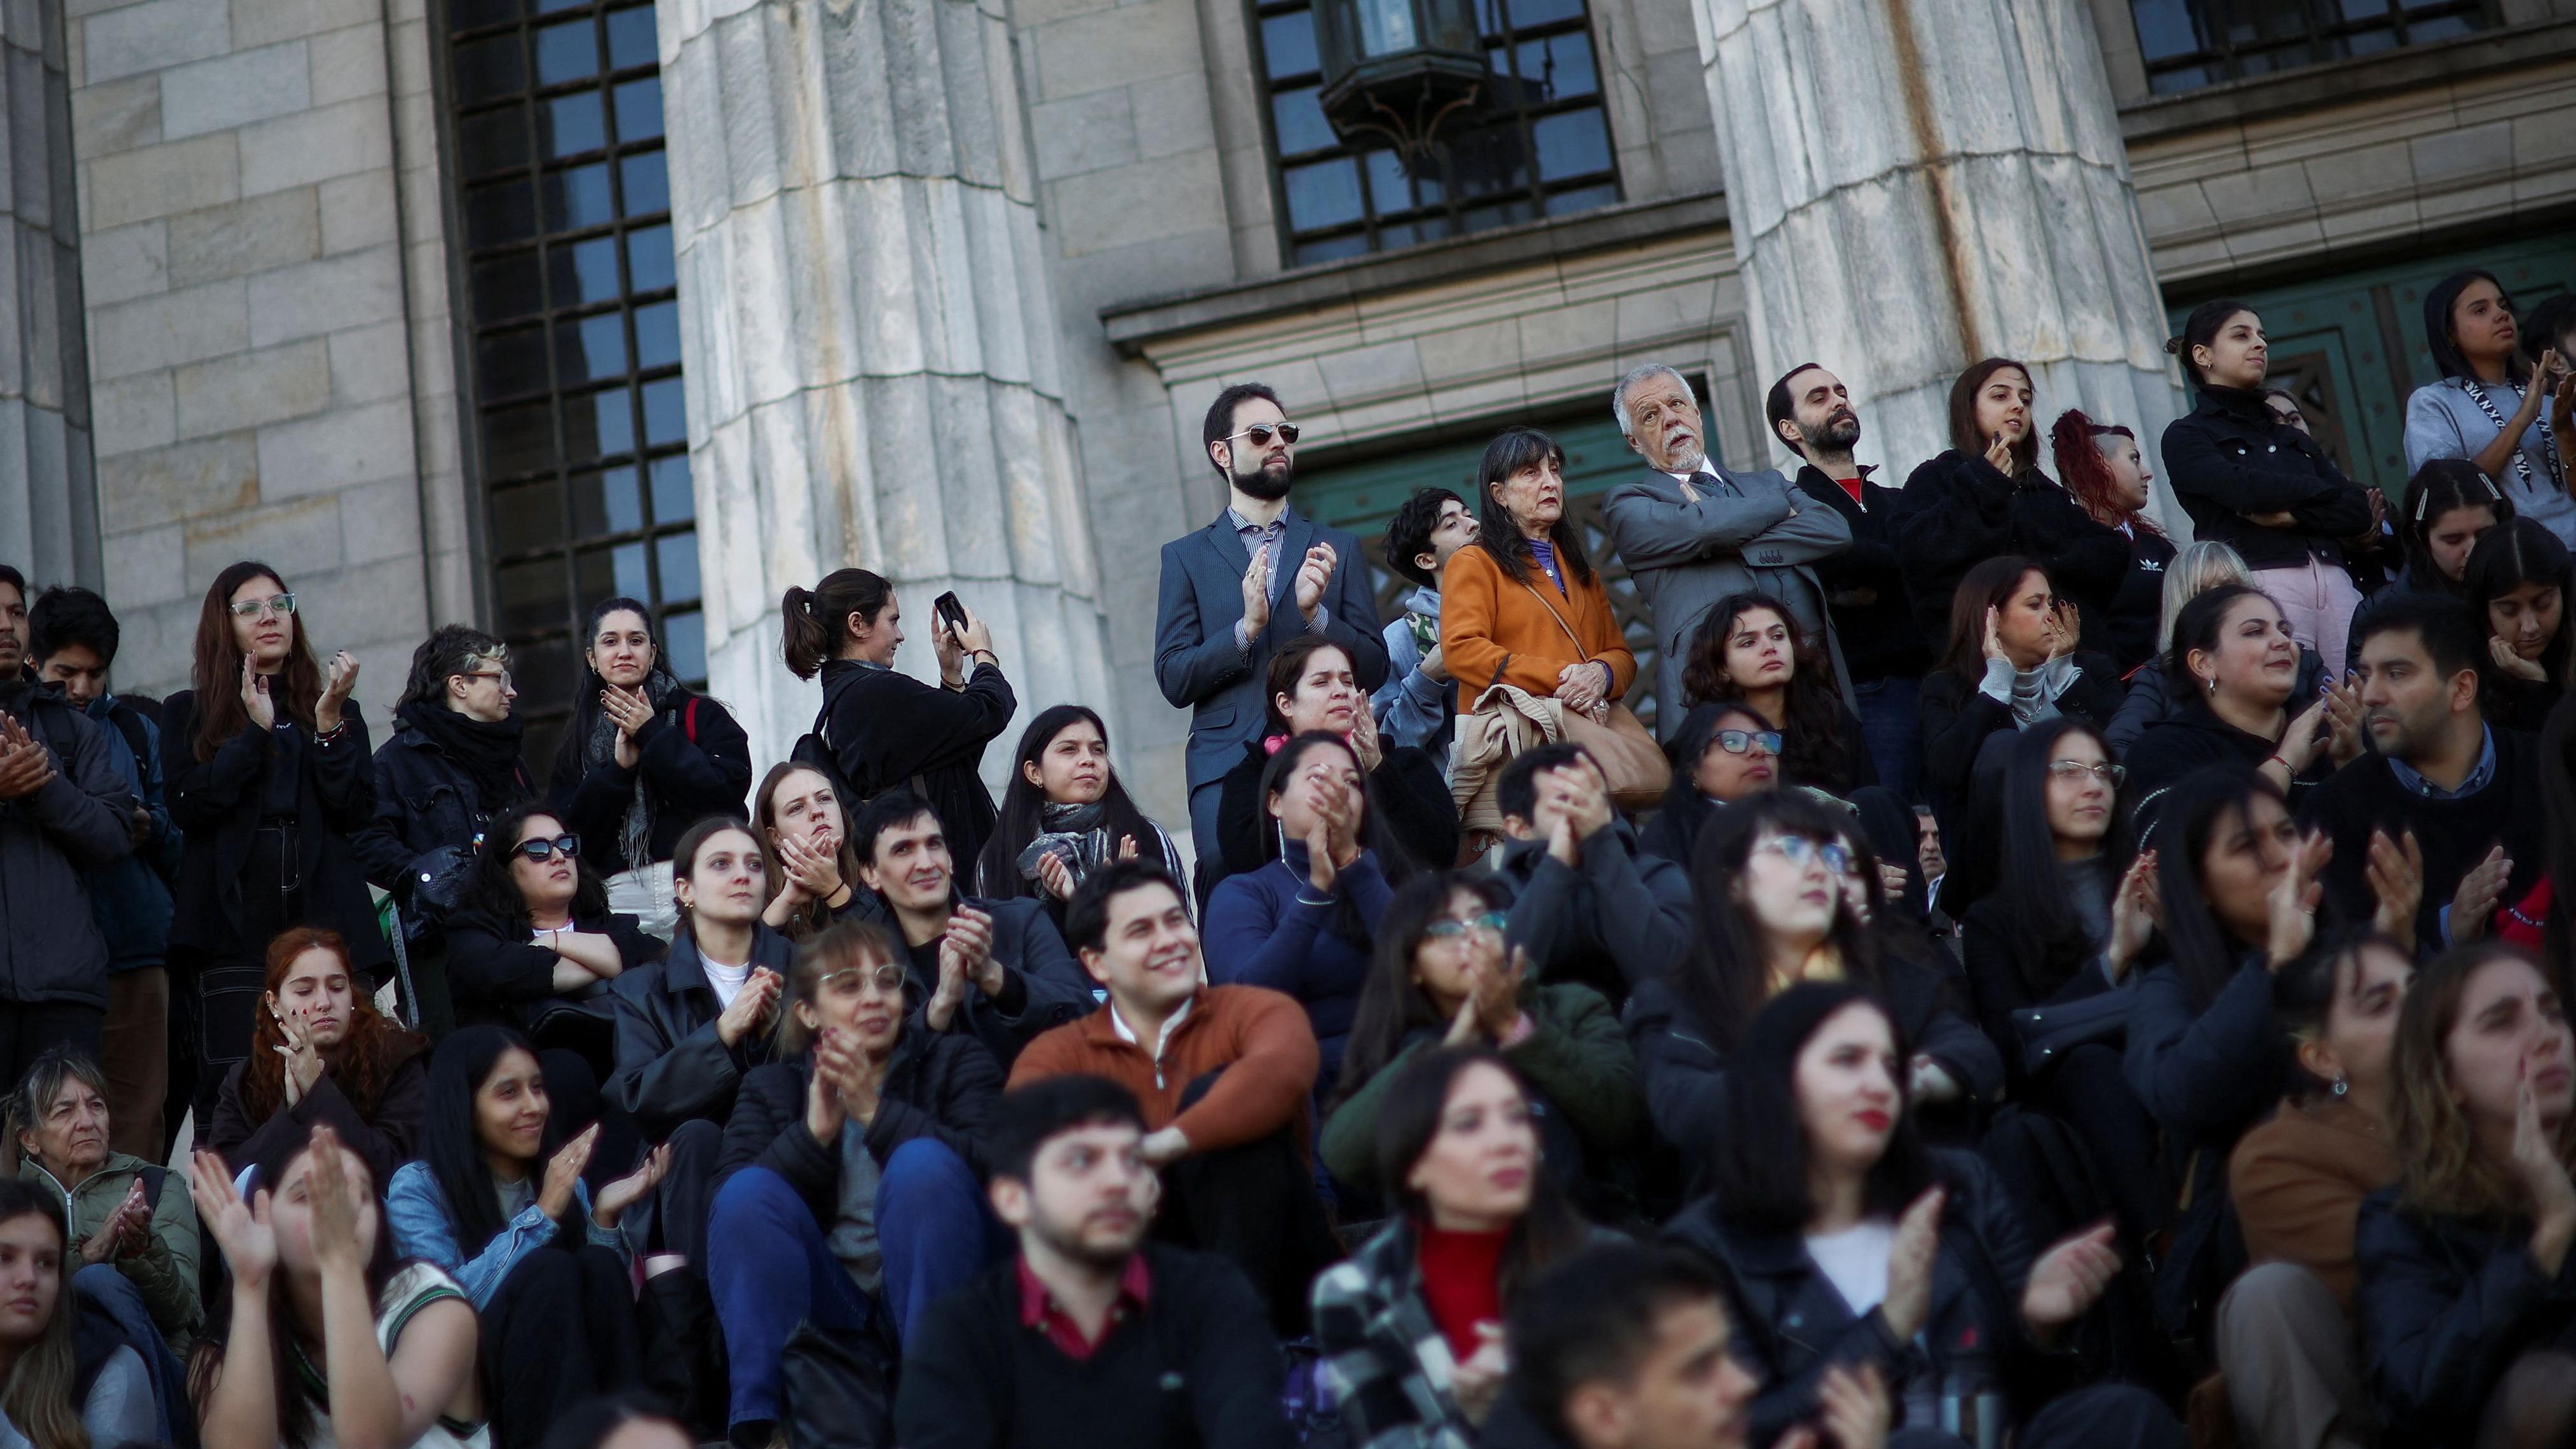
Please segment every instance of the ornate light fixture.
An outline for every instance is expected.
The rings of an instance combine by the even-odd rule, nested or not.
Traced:
[[[1476,0],[1318,0],[1315,11],[1323,81],[1319,101],[1339,138],[1356,145],[1364,134],[1384,139],[1410,164],[1427,159],[1442,124],[1489,103],[1493,85],[1476,16]]]

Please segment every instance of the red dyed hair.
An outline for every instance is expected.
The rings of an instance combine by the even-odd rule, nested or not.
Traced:
[[[2161,531],[2143,511],[2132,513],[2120,506],[2114,495],[2115,483],[2099,440],[2113,435],[2136,441],[2136,435],[2126,426],[2097,424],[2078,409],[2068,409],[2057,418],[2050,433],[2057,476],[2068,492],[2098,521],[2110,527],[2126,522],[2160,535]]]
[[[326,1061],[332,1078],[362,1117],[372,1117],[382,1090],[398,1066],[429,1048],[426,1039],[385,1018],[375,1007],[351,964],[343,936],[329,929],[305,926],[289,929],[270,941],[265,958],[264,991],[272,996],[279,991],[292,963],[315,948],[333,953],[352,977],[354,1003],[347,1035]],[[263,1122],[285,1105],[283,1085],[285,1034],[264,1001],[258,1008],[253,1042],[243,1075],[241,1094],[246,1115],[254,1122]]]

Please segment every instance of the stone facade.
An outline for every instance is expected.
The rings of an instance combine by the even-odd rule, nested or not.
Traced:
[[[86,335],[82,322],[72,136],[62,9],[59,0],[23,0],[0,9],[0,124],[7,128],[8,181],[0,193],[0,380],[0,555],[37,577],[100,582],[98,511],[93,484]]]

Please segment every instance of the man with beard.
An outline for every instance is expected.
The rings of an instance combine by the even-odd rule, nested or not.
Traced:
[[[2446,596],[2410,594],[2371,612],[2352,641],[2365,728],[2373,747],[2314,788],[2304,806],[2305,824],[2327,833],[2335,848],[2319,879],[2347,921],[2371,920],[2379,907],[2373,883],[2410,848],[2420,852],[2421,902],[2412,926],[2419,951],[2474,940],[2511,921],[2504,908],[2517,907],[2536,924],[2548,913],[2524,903],[2524,894],[2547,875],[2546,821],[2541,802],[2538,749],[2529,737],[2486,721],[2479,700],[2484,631],[2466,603]]]
[[[1223,389],[1211,405],[1202,424],[1207,457],[1228,486],[1228,508],[1205,528],[1162,546],[1154,672],[1168,702],[1194,711],[1185,759],[1200,901],[1214,885],[1219,857],[1218,820],[1221,781],[1265,723],[1264,680],[1271,650],[1306,632],[1320,633],[1345,650],[1362,694],[1373,693],[1389,668],[1366,566],[1355,536],[1302,519],[1288,503],[1298,434],[1270,387],[1248,382]]]
[[[1014,1086],[1075,1073],[1108,1078],[1135,1094],[1148,1130],[1138,1149],[1149,1166],[1162,1169],[1169,1198],[1155,1231],[1160,1240],[1218,1253],[1234,1261],[1269,1306],[1271,1322],[1284,1339],[1306,1332],[1308,1288],[1315,1273],[1340,1256],[1316,1194],[1311,1166],[1311,1101],[1320,1053],[1304,1007],[1287,994],[1250,985],[1208,985],[1199,939],[1177,883],[1158,864],[1131,858],[1106,865],[1081,886],[1067,907],[1066,938],[1108,999],[1101,1010],[1042,1034],[1023,1049],[1009,1076]]]
[[[1253,1293],[1226,1259],[1144,1241],[1160,1195],[1138,1100],[1123,1087],[1098,1077],[1075,1074],[1019,1087],[1002,1097],[985,1135],[991,1204],[1021,1242],[1016,1258],[930,1308],[907,1346],[895,1407],[896,1440],[911,1449],[1080,1449],[1090,1446],[1207,1446],[1212,1449],[1284,1449],[1293,1441],[1280,1408],[1284,1368]]]
[[[1920,773],[1919,707],[1922,675],[1932,662],[1932,650],[1908,606],[1892,526],[1900,493],[1868,478],[1872,469],[1855,463],[1853,451],[1863,431],[1842,380],[1817,363],[1802,363],[1770,386],[1765,416],[1778,441],[1803,461],[1793,481],[1811,498],[1841,516],[1852,537],[1848,547],[1817,562],[1815,570],[1852,685],[1855,709],[1861,719],[1879,782],[1913,800]]]
[[[1643,479],[1612,489],[1604,502],[1604,520],[1615,549],[1647,604],[1658,644],[1658,730],[1668,738],[1678,730],[1688,710],[1682,679],[1693,637],[1715,603],[1731,594],[1766,592],[1787,604],[1809,647],[1825,648],[1846,699],[1851,693],[1813,564],[1847,546],[1852,534],[1838,513],[1805,502],[1777,471],[1734,474],[1707,455],[1702,411],[1686,379],[1669,365],[1649,364],[1629,373],[1613,392],[1613,412],[1631,446],[1649,465]]]

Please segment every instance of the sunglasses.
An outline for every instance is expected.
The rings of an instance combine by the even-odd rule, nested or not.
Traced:
[[[1847,874],[1852,866],[1853,857],[1849,849],[1837,842],[1820,842],[1804,836],[1778,836],[1763,841],[1756,847],[1757,851],[1776,855],[1794,867],[1802,869],[1812,861],[1821,861],[1828,871],[1837,875]]]
[[[292,616],[296,611],[297,605],[295,594],[283,593],[264,600],[250,599],[235,601],[228,606],[234,616],[249,619],[271,612],[280,615]]]
[[[546,862],[559,853],[568,859],[578,857],[580,844],[577,834],[568,833],[553,839],[534,838],[519,843],[513,848],[516,853],[538,863]]]
[[[2110,763],[2090,764],[2072,760],[2051,761],[2048,769],[2052,777],[2072,781],[2089,774],[2114,790],[2124,783],[2128,773],[2126,766]]]
[[[1295,424],[1284,423],[1276,425],[1257,424],[1235,434],[1229,435],[1229,441],[1235,437],[1247,437],[1254,447],[1263,448],[1269,445],[1274,434],[1283,441],[1292,445],[1300,439],[1301,429]]]
[[[1744,755],[1755,750],[1775,756],[1779,755],[1782,744],[1782,735],[1776,731],[1752,731],[1729,729],[1716,731],[1711,741],[1726,753]]]
[[[1473,932],[1497,936],[1504,933],[1508,917],[1502,912],[1488,912],[1464,920],[1445,918],[1433,922],[1424,928],[1426,937],[1435,940],[1452,940]]]

